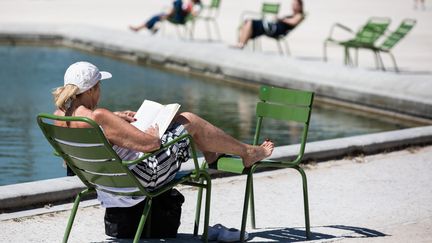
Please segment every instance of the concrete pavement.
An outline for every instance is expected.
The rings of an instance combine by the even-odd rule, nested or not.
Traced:
[[[308,19],[288,37],[293,56],[284,58],[275,54],[276,46],[270,41],[263,41],[264,52],[260,53],[230,49],[228,45],[234,43],[240,13],[244,10],[258,10],[262,1],[238,0],[223,1],[218,21],[222,34],[222,42],[207,42],[203,25],[197,25],[196,41],[177,39],[174,29],[168,29],[166,35],[152,36],[144,32],[134,34],[127,29],[128,24],[137,24],[169,4],[169,0],[88,1],[0,0],[0,42],[12,44],[21,41],[54,43],[113,56],[140,63],[150,63],[221,78],[313,90],[322,98],[330,98],[427,118],[432,118],[432,99],[430,95],[432,88],[432,31],[432,3],[426,1],[426,10],[413,10],[413,1],[397,0],[366,1],[344,0],[305,0]],[[316,241],[369,242],[432,242],[431,169],[432,146],[411,148],[396,152],[350,158],[330,162],[307,165],[310,201],[312,232]],[[392,18],[391,30],[404,18],[415,18],[418,22],[411,33],[393,50],[402,73],[374,71],[371,53],[360,51],[360,68],[349,68],[342,65],[341,49],[331,48],[330,63],[321,62],[322,44],[333,22],[341,22],[355,29],[365,22],[369,16],[386,16]],[[304,236],[300,180],[293,171],[281,170],[256,174],[257,195],[263,195],[257,203],[258,230],[248,229],[255,242],[289,242],[304,241]],[[63,211],[71,205],[61,205],[50,208],[16,212],[0,223],[0,242],[58,242],[62,237],[69,211]],[[244,183],[244,176],[215,179],[210,224],[221,223],[230,227],[239,227]],[[77,221],[71,236],[71,242],[129,242],[106,238],[103,231],[103,211],[96,202],[89,201],[84,209],[78,213]],[[167,242],[199,242],[191,236],[196,190],[181,186],[181,191],[186,197],[179,239]],[[283,1],[282,12],[289,13],[289,3]],[[287,206],[275,214],[269,208],[280,208]],[[379,139],[375,137],[368,148],[373,149],[374,143]],[[327,142],[319,148],[329,148]],[[385,58],[384,63],[391,66],[389,60]],[[282,189],[286,194],[279,194]]]
[[[432,209],[430,205],[432,198],[431,182],[432,156],[432,146],[425,147],[413,147],[400,151],[369,156],[359,156],[315,164],[309,164],[305,166],[308,179],[310,206],[310,215],[314,242],[432,242]],[[257,230],[247,229],[252,237],[251,242],[304,242],[304,221],[302,207],[301,179],[295,170],[285,170],[257,173],[255,177],[257,219]],[[11,219],[0,222],[1,231],[0,242],[58,242],[62,237],[69,213],[67,210]],[[238,228],[240,223],[245,177],[237,176],[213,180],[211,215],[210,224],[221,223],[226,226]],[[127,240],[115,240],[104,236],[103,219],[104,210],[95,204],[82,209],[78,212],[75,225],[71,234],[70,242],[131,242]],[[182,219],[179,238],[168,242],[201,242],[192,236],[193,222],[196,194],[196,189],[183,186],[178,189],[185,195],[186,201],[183,206]],[[158,239],[144,242],[160,242]]]

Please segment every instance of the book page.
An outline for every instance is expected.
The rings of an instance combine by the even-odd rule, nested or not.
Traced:
[[[162,105],[156,102],[148,100],[145,100],[138,110],[135,117],[138,120],[132,123],[130,123],[142,131],[144,131],[151,126],[157,124],[159,128],[159,137],[162,137],[181,105],[177,104]]]
[[[154,121],[154,124],[158,124],[159,128],[160,138],[163,135],[170,124],[172,120],[176,114],[181,105],[178,104],[171,104],[163,106],[163,107],[157,115]]]

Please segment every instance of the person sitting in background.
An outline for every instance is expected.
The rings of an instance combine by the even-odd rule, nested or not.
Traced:
[[[177,114],[163,136],[159,139],[159,131],[157,125],[142,131],[129,123],[136,120],[133,116],[137,113],[133,111],[112,112],[107,109],[97,107],[101,93],[101,80],[111,78],[111,74],[107,72],[100,72],[98,68],[89,62],[78,62],[73,64],[66,70],[64,78],[64,85],[53,90],[54,101],[57,108],[54,114],[58,116],[69,116],[86,117],[95,121],[102,129],[107,139],[121,159],[130,160],[138,159],[142,153],[151,152],[159,149],[161,144],[186,134],[190,134],[196,146],[203,154],[208,163],[214,163],[221,154],[231,154],[240,156],[245,167],[249,167],[272,154],[274,147],[273,142],[265,140],[260,146],[251,145],[240,142],[205,120],[190,112],[184,112]],[[189,140],[183,139],[158,153],[130,168],[132,172],[148,190],[156,189],[172,180],[182,164],[189,159]],[[104,207],[132,207],[144,199],[118,196],[98,191],[98,197]],[[73,128],[85,128],[90,126],[86,123],[56,121],[55,125]]]
[[[189,0],[185,3],[181,0],[175,0],[173,3],[173,7],[166,13],[161,13],[156,15],[152,17],[146,22],[138,26],[128,26],[131,30],[136,32],[142,29],[147,29],[153,32],[151,33],[156,33],[158,29],[157,24],[158,23],[165,20],[169,18],[173,20],[176,23],[184,24],[186,21],[188,15],[192,14],[193,16],[197,16],[201,10],[202,6],[200,0]]]
[[[248,40],[253,39],[262,35],[265,35],[272,38],[278,38],[282,36],[286,35],[293,29],[302,21],[304,17],[303,8],[303,4],[302,0],[292,0],[292,7],[293,15],[287,16],[280,18],[273,22],[266,21],[265,19],[257,20],[246,20],[242,26],[241,26],[238,43],[233,47],[242,48],[247,44]]]

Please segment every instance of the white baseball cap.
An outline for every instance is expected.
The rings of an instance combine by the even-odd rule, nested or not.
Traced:
[[[64,78],[64,85],[71,84],[76,86],[79,88],[79,92],[77,94],[83,93],[91,88],[98,83],[99,80],[108,79],[112,77],[111,73],[105,71],[101,71],[94,65],[88,62],[81,61],[73,64],[69,66],[65,73]]]

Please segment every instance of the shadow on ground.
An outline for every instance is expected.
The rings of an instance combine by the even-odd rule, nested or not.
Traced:
[[[340,225],[332,225],[328,226],[312,227],[311,232],[312,237],[310,241],[318,241],[332,239],[342,239],[384,237],[389,236],[381,232],[371,229],[360,227]],[[282,228],[278,229],[272,228],[261,228],[256,231],[249,233],[249,241],[254,242],[282,242],[286,243],[293,242],[302,242],[307,241],[305,234],[305,230],[302,228]],[[139,242],[147,242],[151,243],[162,242],[175,242],[179,243],[194,242],[201,242],[200,237],[195,237],[191,234],[179,234],[176,239],[143,239]],[[110,238],[102,242],[108,242],[112,243],[116,242],[121,243],[128,243],[133,241],[129,239],[120,239]]]
[[[383,237],[388,235],[381,232],[371,229],[359,227],[339,225],[331,225],[327,226],[315,227],[311,229],[311,234],[312,238],[309,240],[315,241],[331,239],[358,238]],[[292,228],[284,228],[282,229],[263,229],[263,231],[257,232],[253,232],[249,234],[250,237],[253,242],[298,242],[307,241],[305,231],[304,229]]]

